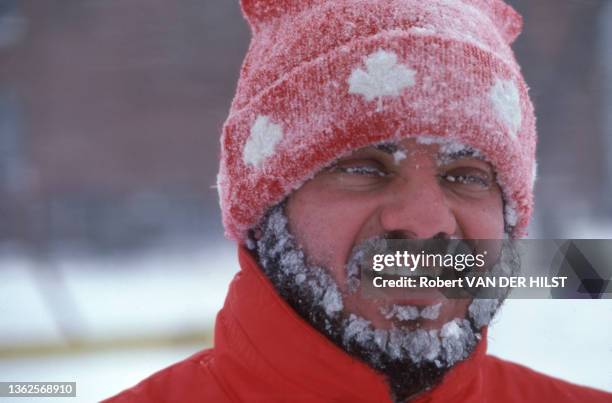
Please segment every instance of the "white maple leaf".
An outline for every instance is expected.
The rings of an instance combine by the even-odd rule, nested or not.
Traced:
[[[364,62],[366,66],[366,70],[359,68],[353,70],[348,80],[349,86],[349,93],[362,94],[368,102],[378,97],[378,104],[377,111],[382,110],[382,96],[399,96],[402,90],[415,84],[415,79],[416,71],[398,63],[396,54],[385,50],[379,50],[365,58]]]
[[[489,97],[496,112],[498,117],[506,126],[512,139],[516,139],[518,130],[519,130],[522,122],[522,116],[519,91],[513,80],[504,80],[498,78],[489,93]]]
[[[266,158],[273,154],[276,146],[283,136],[283,132],[280,125],[272,123],[268,116],[259,115],[251,128],[249,136],[243,149],[243,158],[244,162],[258,168],[262,165]]]

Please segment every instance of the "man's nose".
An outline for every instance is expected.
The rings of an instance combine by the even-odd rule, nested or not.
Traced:
[[[380,212],[380,223],[386,233],[394,233],[404,238],[417,239],[425,239],[438,238],[447,239],[456,234],[458,226],[455,215],[449,205],[448,200],[437,176],[433,175],[422,178],[398,178],[394,184],[389,189],[389,193]]]

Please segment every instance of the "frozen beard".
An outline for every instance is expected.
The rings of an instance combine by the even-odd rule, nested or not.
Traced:
[[[284,213],[284,202],[270,209],[261,226],[261,237],[256,241],[251,237],[248,243],[249,249],[256,249],[262,269],[280,294],[293,308],[302,317],[341,348],[387,376],[393,398],[397,401],[402,401],[439,383],[446,372],[456,364],[470,355],[481,337],[480,329],[489,323],[499,306],[499,299],[474,299],[469,307],[466,318],[457,318],[444,324],[440,329],[427,330],[423,329],[410,330],[406,328],[394,326],[389,329],[377,329],[366,319],[344,309],[342,294],[338,285],[326,269],[308,264],[303,251],[297,246],[294,238],[289,232],[287,218]],[[387,314],[389,318],[398,315],[408,320],[408,314],[430,319],[436,318],[440,306],[431,306],[420,310],[416,307],[395,305]]]

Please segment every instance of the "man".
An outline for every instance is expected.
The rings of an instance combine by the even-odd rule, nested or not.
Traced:
[[[509,45],[521,31],[521,16],[500,0],[243,0],[241,6],[254,33],[231,109],[223,130],[219,189],[226,235],[239,243],[240,272],[236,275],[216,322],[214,346],[164,370],[110,400],[114,402],[176,401],[321,402],[612,401],[612,395],[554,379],[517,365],[486,355],[486,328],[502,299],[451,299],[436,291],[405,292],[385,298],[369,298],[360,292],[359,266],[367,249],[388,250],[390,239],[429,240],[520,238],[524,234],[532,210],[535,173],[535,119],[528,91]],[[512,250],[502,248],[497,268],[513,271]]]

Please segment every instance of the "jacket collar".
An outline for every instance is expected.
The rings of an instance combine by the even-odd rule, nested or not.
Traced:
[[[261,270],[252,254],[245,248],[241,246],[238,254],[241,270],[232,281],[224,306],[218,314],[215,329],[215,360],[212,370],[227,392],[239,401],[258,401],[257,396],[270,398],[272,390],[282,400],[290,398],[294,401],[340,401],[381,402],[390,401],[389,390],[383,376],[339,348],[307,323],[281,298]],[[440,385],[416,398],[418,402],[466,400],[476,398],[482,383],[481,362],[486,352],[486,331],[483,338],[470,358],[459,364],[447,374]]]

